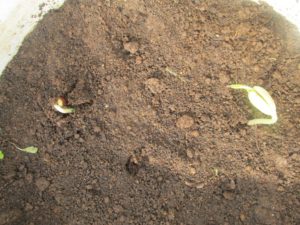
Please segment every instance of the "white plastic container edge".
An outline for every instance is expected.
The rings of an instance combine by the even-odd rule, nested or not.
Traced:
[[[0,31],[1,29],[0,38],[0,77],[8,62],[14,57],[22,43],[27,34],[31,32],[35,26],[49,10],[59,8],[63,4],[65,0],[0,0]]]
[[[27,34],[31,32],[35,26],[49,10],[59,8],[66,0],[0,0],[0,31],[1,29],[0,38],[0,76],[7,65],[17,52]],[[297,26],[300,32],[300,0],[263,0],[274,8],[274,10],[285,16],[288,20]],[[260,0],[251,0],[259,4]],[[133,0],[123,0],[128,2]]]

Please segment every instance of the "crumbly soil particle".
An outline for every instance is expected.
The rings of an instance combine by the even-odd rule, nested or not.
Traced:
[[[0,81],[0,147],[5,153],[5,159],[0,162],[0,225],[87,225],[110,224],[163,225],[234,224],[293,225],[300,224],[300,65],[300,38],[295,28],[273,12],[268,6],[248,1],[208,1],[183,0],[179,1],[130,0],[124,1],[70,0],[61,8],[48,14],[26,39],[18,54],[8,66]],[[275,125],[251,127],[246,125],[249,119],[263,116],[251,107],[244,92],[229,90],[226,86],[233,83],[264,86],[274,98],[278,109],[279,120]],[[69,105],[77,109],[74,114],[63,115],[53,110],[52,100],[60,96],[66,97]],[[40,149],[37,154],[28,154],[16,150],[10,141],[21,147],[36,146]]]

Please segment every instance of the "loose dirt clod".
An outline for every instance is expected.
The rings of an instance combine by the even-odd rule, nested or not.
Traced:
[[[178,128],[185,129],[190,128],[194,123],[194,122],[193,118],[187,115],[184,115],[178,119],[176,123],[176,125]]]
[[[126,42],[128,43],[124,43],[124,49],[132,54],[134,54],[138,51],[139,47],[139,44],[136,42]]]

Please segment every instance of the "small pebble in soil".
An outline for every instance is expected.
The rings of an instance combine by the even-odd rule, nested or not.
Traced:
[[[230,190],[234,190],[236,187],[236,186],[235,182],[232,178],[229,183],[228,187]]]
[[[173,210],[169,210],[167,216],[169,220],[174,220],[175,216],[175,214]]]
[[[125,220],[125,218],[122,214],[119,219],[119,220],[122,224]]]
[[[158,182],[161,182],[163,179],[162,175],[161,177],[160,175],[157,179]]]
[[[117,214],[123,211],[123,207],[120,205],[116,205],[114,206],[113,207],[113,211]]]
[[[46,178],[42,177],[40,178],[38,178],[35,182],[36,187],[37,185],[38,190],[42,192],[47,189],[50,184],[50,183]]]
[[[193,158],[193,154],[192,150],[188,149],[186,151],[187,156],[189,159]]]
[[[143,61],[143,60],[141,56],[137,56],[135,60],[135,63],[138,65],[142,63]]]
[[[278,188],[277,186],[277,191],[282,192],[286,191],[285,190],[284,187],[280,186]]]
[[[190,167],[190,171],[189,171],[191,175],[195,175],[196,173],[196,169],[194,167]]]
[[[279,82],[282,78],[282,76],[280,72],[279,71],[275,71],[272,75],[273,78],[279,80]]]
[[[24,170],[25,168],[26,167],[22,164],[18,167],[18,171],[20,171],[20,172]]]
[[[221,73],[219,75],[219,79],[222,84],[228,84],[230,80],[229,76],[227,74]]]
[[[139,48],[139,44],[137,42],[133,41],[134,42],[127,42],[123,44],[124,49],[132,54],[136,53],[137,52]]]
[[[202,183],[197,185],[196,186],[197,189],[202,189],[204,186],[204,184]]]
[[[206,77],[205,82],[208,86],[211,82],[211,79],[210,78],[207,78]]]
[[[191,137],[195,138],[199,137],[199,132],[195,130],[193,131],[191,131],[190,134]]]
[[[87,185],[86,188],[88,190],[92,190],[93,188],[93,186],[91,185]]]
[[[174,112],[175,112],[176,108],[174,105],[169,105],[169,109],[171,113]]]
[[[131,155],[128,159],[126,164],[126,168],[129,173],[129,174],[134,175],[136,175],[138,172],[140,168],[140,166],[137,159],[136,158],[136,157]]]
[[[223,193],[223,197],[227,200],[233,200],[234,198],[234,194],[232,192],[226,191]]]
[[[26,174],[25,179],[28,183],[31,183],[33,179],[33,175],[31,173],[27,173],[29,174]]]
[[[105,197],[104,199],[104,203],[107,204],[111,201],[110,200],[109,197]]]
[[[25,206],[24,210],[26,211],[30,211],[34,208],[33,207],[30,203],[26,203]]]
[[[162,93],[165,88],[164,84],[161,83],[159,79],[155,78],[152,78],[148,79],[145,83],[146,87],[149,89],[152,94],[157,94]]]
[[[187,115],[184,115],[178,119],[176,123],[176,125],[178,128],[185,129],[190,128],[194,123],[194,122],[193,118]]]
[[[100,133],[101,132],[101,128],[96,126],[96,127],[93,128],[93,131],[96,133]]]
[[[243,223],[245,221],[246,217],[244,213],[242,211],[240,214],[240,219]]]

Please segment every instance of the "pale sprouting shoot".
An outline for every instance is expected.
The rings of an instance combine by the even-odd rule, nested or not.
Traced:
[[[73,113],[76,111],[72,108],[66,107],[55,104],[54,107],[58,112],[65,114]]]
[[[4,157],[4,154],[0,149],[0,159],[1,161]]]
[[[59,97],[59,99],[58,97],[54,105],[53,106],[55,109],[56,110],[61,113],[65,114],[74,113],[75,111],[75,109],[70,107],[66,106],[66,101],[63,97]]]
[[[250,120],[247,124],[250,125],[266,124],[269,125],[276,123],[278,119],[276,110],[276,106],[273,99],[272,98],[268,92],[263,88],[259,86],[250,87],[246,85],[240,84],[233,84],[228,86],[229,87],[235,89],[239,89],[246,90],[248,94],[248,97],[252,105],[258,109],[258,110],[267,115],[271,117],[272,118],[262,118]]]
[[[38,149],[37,147],[31,146],[24,148],[23,149],[19,147],[15,144],[11,142],[11,144],[15,146],[18,150],[25,152],[34,154],[37,153]]]

